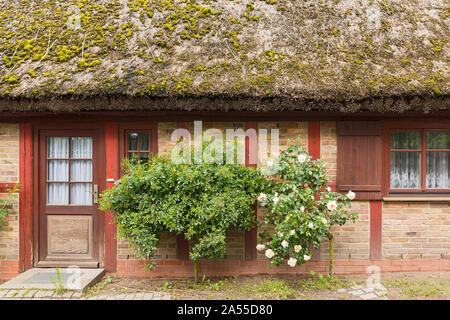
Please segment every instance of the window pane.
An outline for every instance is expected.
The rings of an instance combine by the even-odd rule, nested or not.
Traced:
[[[141,133],[140,136],[140,150],[143,151],[148,151],[149,149],[149,134],[147,133]]]
[[[90,137],[72,137],[71,140],[71,158],[76,159],[91,159],[92,157],[92,138]]]
[[[76,183],[70,185],[71,199],[71,204],[80,205],[92,205],[92,184]]]
[[[405,149],[414,150],[420,149],[421,145],[420,140],[420,132],[394,132],[392,133],[391,134],[391,150]]]
[[[140,153],[140,160],[148,160],[149,158],[149,153]]]
[[[427,144],[427,149],[450,149],[450,132],[427,132],[426,136]]]
[[[48,137],[47,140],[47,157],[53,159],[58,158],[62,159],[67,158],[69,157],[68,150],[69,143],[68,142],[68,138],[66,137]]]
[[[69,161],[67,160],[48,160],[47,167],[47,180],[50,181],[68,181],[68,165]]]
[[[450,152],[427,152],[426,158],[427,163],[426,174],[426,187],[432,189],[446,189],[450,188]]]
[[[136,133],[129,133],[128,136],[128,151],[137,151],[138,149],[138,134]]]
[[[77,181],[88,182],[92,181],[92,160],[72,160],[71,163],[70,167],[71,173],[71,181]]]
[[[409,189],[420,188],[420,152],[391,152],[391,173],[390,171],[391,188],[396,189]]]
[[[68,184],[64,183],[51,183],[47,184],[47,204],[52,205],[67,205],[68,203],[68,193],[69,189]]]

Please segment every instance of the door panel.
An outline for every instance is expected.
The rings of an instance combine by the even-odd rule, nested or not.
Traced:
[[[39,259],[38,266],[53,267],[72,265],[78,265],[82,267],[98,267],[99,261],[99,225],[100,221],[96,201],[100,176],[99,156],[99,136],[96,130],[41,130],[39,140],[39,252]]]

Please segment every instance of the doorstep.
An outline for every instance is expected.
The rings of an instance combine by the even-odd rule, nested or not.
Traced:
[[[19,289],[28,289],[55,290],[56,287],[52,280],[52,277],[58,286],[60,282],[64,288],[76,292],[85,292],[89,286],[91,286],[98,282],[102,278],[105,273],[104,269],[84,269],[62,268],[59,269],[61,279],[61,283],[58,279],[57,270],[56,268],[33,268],[8,281],[0,286],[0,290]]]

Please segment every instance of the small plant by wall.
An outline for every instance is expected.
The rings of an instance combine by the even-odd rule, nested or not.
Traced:
[[[16,193],[17,193],[19,189],[19,185],[17,184],[16,184],[13,189],[7,190],[8,192],[8,197],[3,199],[0,199],[0,229],[4,227],[6,225],[5,220],[7,216],[13,205],[12,200],[16,197]]]

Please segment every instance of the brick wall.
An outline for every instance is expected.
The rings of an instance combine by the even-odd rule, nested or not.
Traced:
[[[320,136],[321,134],[320,143],[320,151],[321,157],[325,162],[328,173],[329,174],[330,182],[336,182],[337,168],[337,141],[336,126],[336,122],[320,122]]]
[[[450,259],[450,203],[420,202],[384,202],[382,211],[383,221],[382,231],[383,239],[383,259],[389,259],[420,260],[429,260]]]
[[[6,224],[0,231],[0,280],[8,279],[16,275],[18,271],[19,249],[19,215],[17,193],[13,202],[13,208],[9,213],[5,220]],[[19,125],[15,124],[0,124],[0,183],[16,183],[19,179]],[[4,190],[3,193],[0,189],[0,199],[8,198],[9,194]]]

